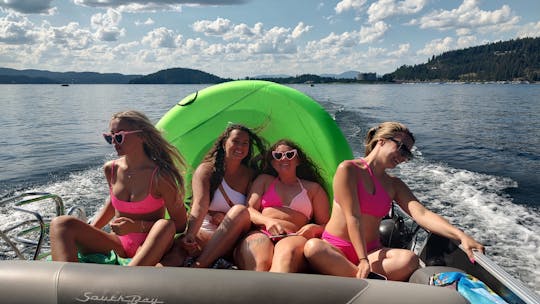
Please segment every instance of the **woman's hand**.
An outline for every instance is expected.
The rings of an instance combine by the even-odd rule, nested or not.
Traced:
[[[460,240],[463,248],[469,258],[472,264],[473,263],[475,262],[474,257],[473,250],[477,250],[484,254],[485,250],[485,249],[483,245],[479,243],[471,237],[465,234],[464,235]]]
[[[290,232],[295,232],[293,231],[286,231],[282,224],[281,224],[279,220],[277,220],[269,218],[265,223],[265,227],[268,232],[272,235],[279,235],[286,234]]]
[[[357,267],[358,267],[358,272],[357,270],[356,278],[367,278],[367,277],[371,270],[369,260],[366,258],[362,258],[364,259],[361,259]]]
[[[297,232],[297,235],[303,236],[304,238],[309,239],[317,237],[321,234],[323,230],[321,226],[313,223],[309,223],[300,228]]]
[[[113,219],[110,223],[111,230],[117,235],[125,235],[129,233],[140,232],[140,226],[136,225],[134,220],[130,218],[126,217],[118,217]]]
[[[180,242],[183,249],[187,252],[189,256],[195,256],[197,255],[199,251],[199,247],[197,242],[195,236],[194,236],[190,234],[186,234],[185,236],[181,238]]]
[[[218,226],[219,226],[225,217],[225,213],[217,211],[209,211],[208,213],[211,217],[210,222],[215,225]]]

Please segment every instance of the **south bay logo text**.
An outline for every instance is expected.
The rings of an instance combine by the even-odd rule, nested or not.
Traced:
[[[143,304],[161,304],[166,302],[159,300],[159,298],[151,298],[145,297],[138,295],[119,295],[113,296],[97,295],[91,292],[84,292],[82,298],[75,298],[76,301],[81,302],[89,302],[114,303]]]

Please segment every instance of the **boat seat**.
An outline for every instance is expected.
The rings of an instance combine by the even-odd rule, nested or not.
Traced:
[[[445,272],[459,272],[466,273],[462,270],[457,268],[445,266],[426,266],[428,267],[419,268],[410,276],[409,281],[411,283],[422,284],[429,285],[430,279],[433,275],[438,273]]]

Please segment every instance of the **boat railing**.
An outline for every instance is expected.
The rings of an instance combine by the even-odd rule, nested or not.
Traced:
[[[0,201],[0,206],[2,206],[13,203],[12,209],[18,212],[26,213],[32,217],[22,219],[10,225],[6,228],[0,230],[0,237],[14,253],[18,259],[27,259],[26,256],[30,251],[31,259],[35,260],[42,259],[50,253],[42,253],[42,249],[48,246],[45,244],[50,222],[53,217],[66,214],[64,204],[62,198],[57,195],[45,192],[28,192],[10,197]],[[44,216],[38,211],[29,208],[30,204],[35,203],[46,203],[52,201],[54,204],[54,211],[52,216]],[[86,215],[83,209],[77,206],[69,208],[67,214],[76,216],[82,219],[86,219]]]

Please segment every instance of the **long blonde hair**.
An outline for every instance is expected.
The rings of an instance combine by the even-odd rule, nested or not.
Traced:
[[[146,155],[157,164],[158,168],[157,174],[162,174],[170,177],[176,182],[176,186],[183,197],[184,189],[184,181],[182,174],[185,170],[186,164],[183,158],[175,146],[169,143],[155,127],[145,114],[133,110],[129,110],[113,114],[111,119],[117,119],[125,122],[135,130],[143,130],[138,134],[143,140],[143,148]]]
[[[377,126],[370,129],[367,133],[365,139],[365,156],[367,156],[375,147],[379,139],[388,139],[394,137],[398,133],[402,133],[408,135],[412,139],[413,145],[415,141],[413,134],[404,124],[397,122],[383,122]]]

